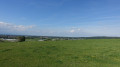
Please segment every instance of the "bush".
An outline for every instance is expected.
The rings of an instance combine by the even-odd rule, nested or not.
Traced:
[[[4,42],[4,41],[0,39],[0,42]]]
[[[46,39],[44,40],[46,41],[52,41],[52,39],[48,39],[50,38]]]
[[[19,36],[18,38],[18,42],[22,42],[25,41],[25,36]]]

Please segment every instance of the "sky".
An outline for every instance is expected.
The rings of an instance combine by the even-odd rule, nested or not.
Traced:
[[[120,0],[0,0],[0,34],[4,34],[21,35],[28,35],[47,36],[60,36],[79,37],[100,36],[120,36]]]

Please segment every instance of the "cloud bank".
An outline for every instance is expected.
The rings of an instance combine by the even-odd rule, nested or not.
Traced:
[[[0,32],[1,34],[5,34],[9,33],[7,34],[12,33],[23,33],[28,30],[33,28],[35,26],[33,25],[26,26],[24,25],[17,25],[9,23],[4,22],[0,22]]]
[[[33,35],[48,36],[62,36],[77,37],[92,36],[120,36],[120,27],[118,26],[119,27],[113,26],[99,26],[95,27],[97,26],[91,27],[83,27],[85,28],[81,27],[73,27],[65,29],[66,28],[53,28],[55,29],[51,28],[52,29],[48,28],[50,29],[43,27],[42,29],[40,26],[32,25],[26,25],[28,26],[24,25],[18,25],[4,22],[0,22],[0,34],[9,34],[24,35]]]

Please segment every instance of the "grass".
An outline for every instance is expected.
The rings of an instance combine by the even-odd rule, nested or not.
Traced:
[[[120,67],[120,39],[89,39],[87,40],[79,40],[57,41],[49,41],[41,42],[35,41],[17,42],[0,42],[0,67]]]

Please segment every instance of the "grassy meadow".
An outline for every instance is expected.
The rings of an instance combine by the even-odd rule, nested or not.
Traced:
[[[120,67],[120,39],[89,39],[87,40],[75,40],[51,41],[47,41],[41,42],[35,41],[17,42],[0,42],[0,67]]]

